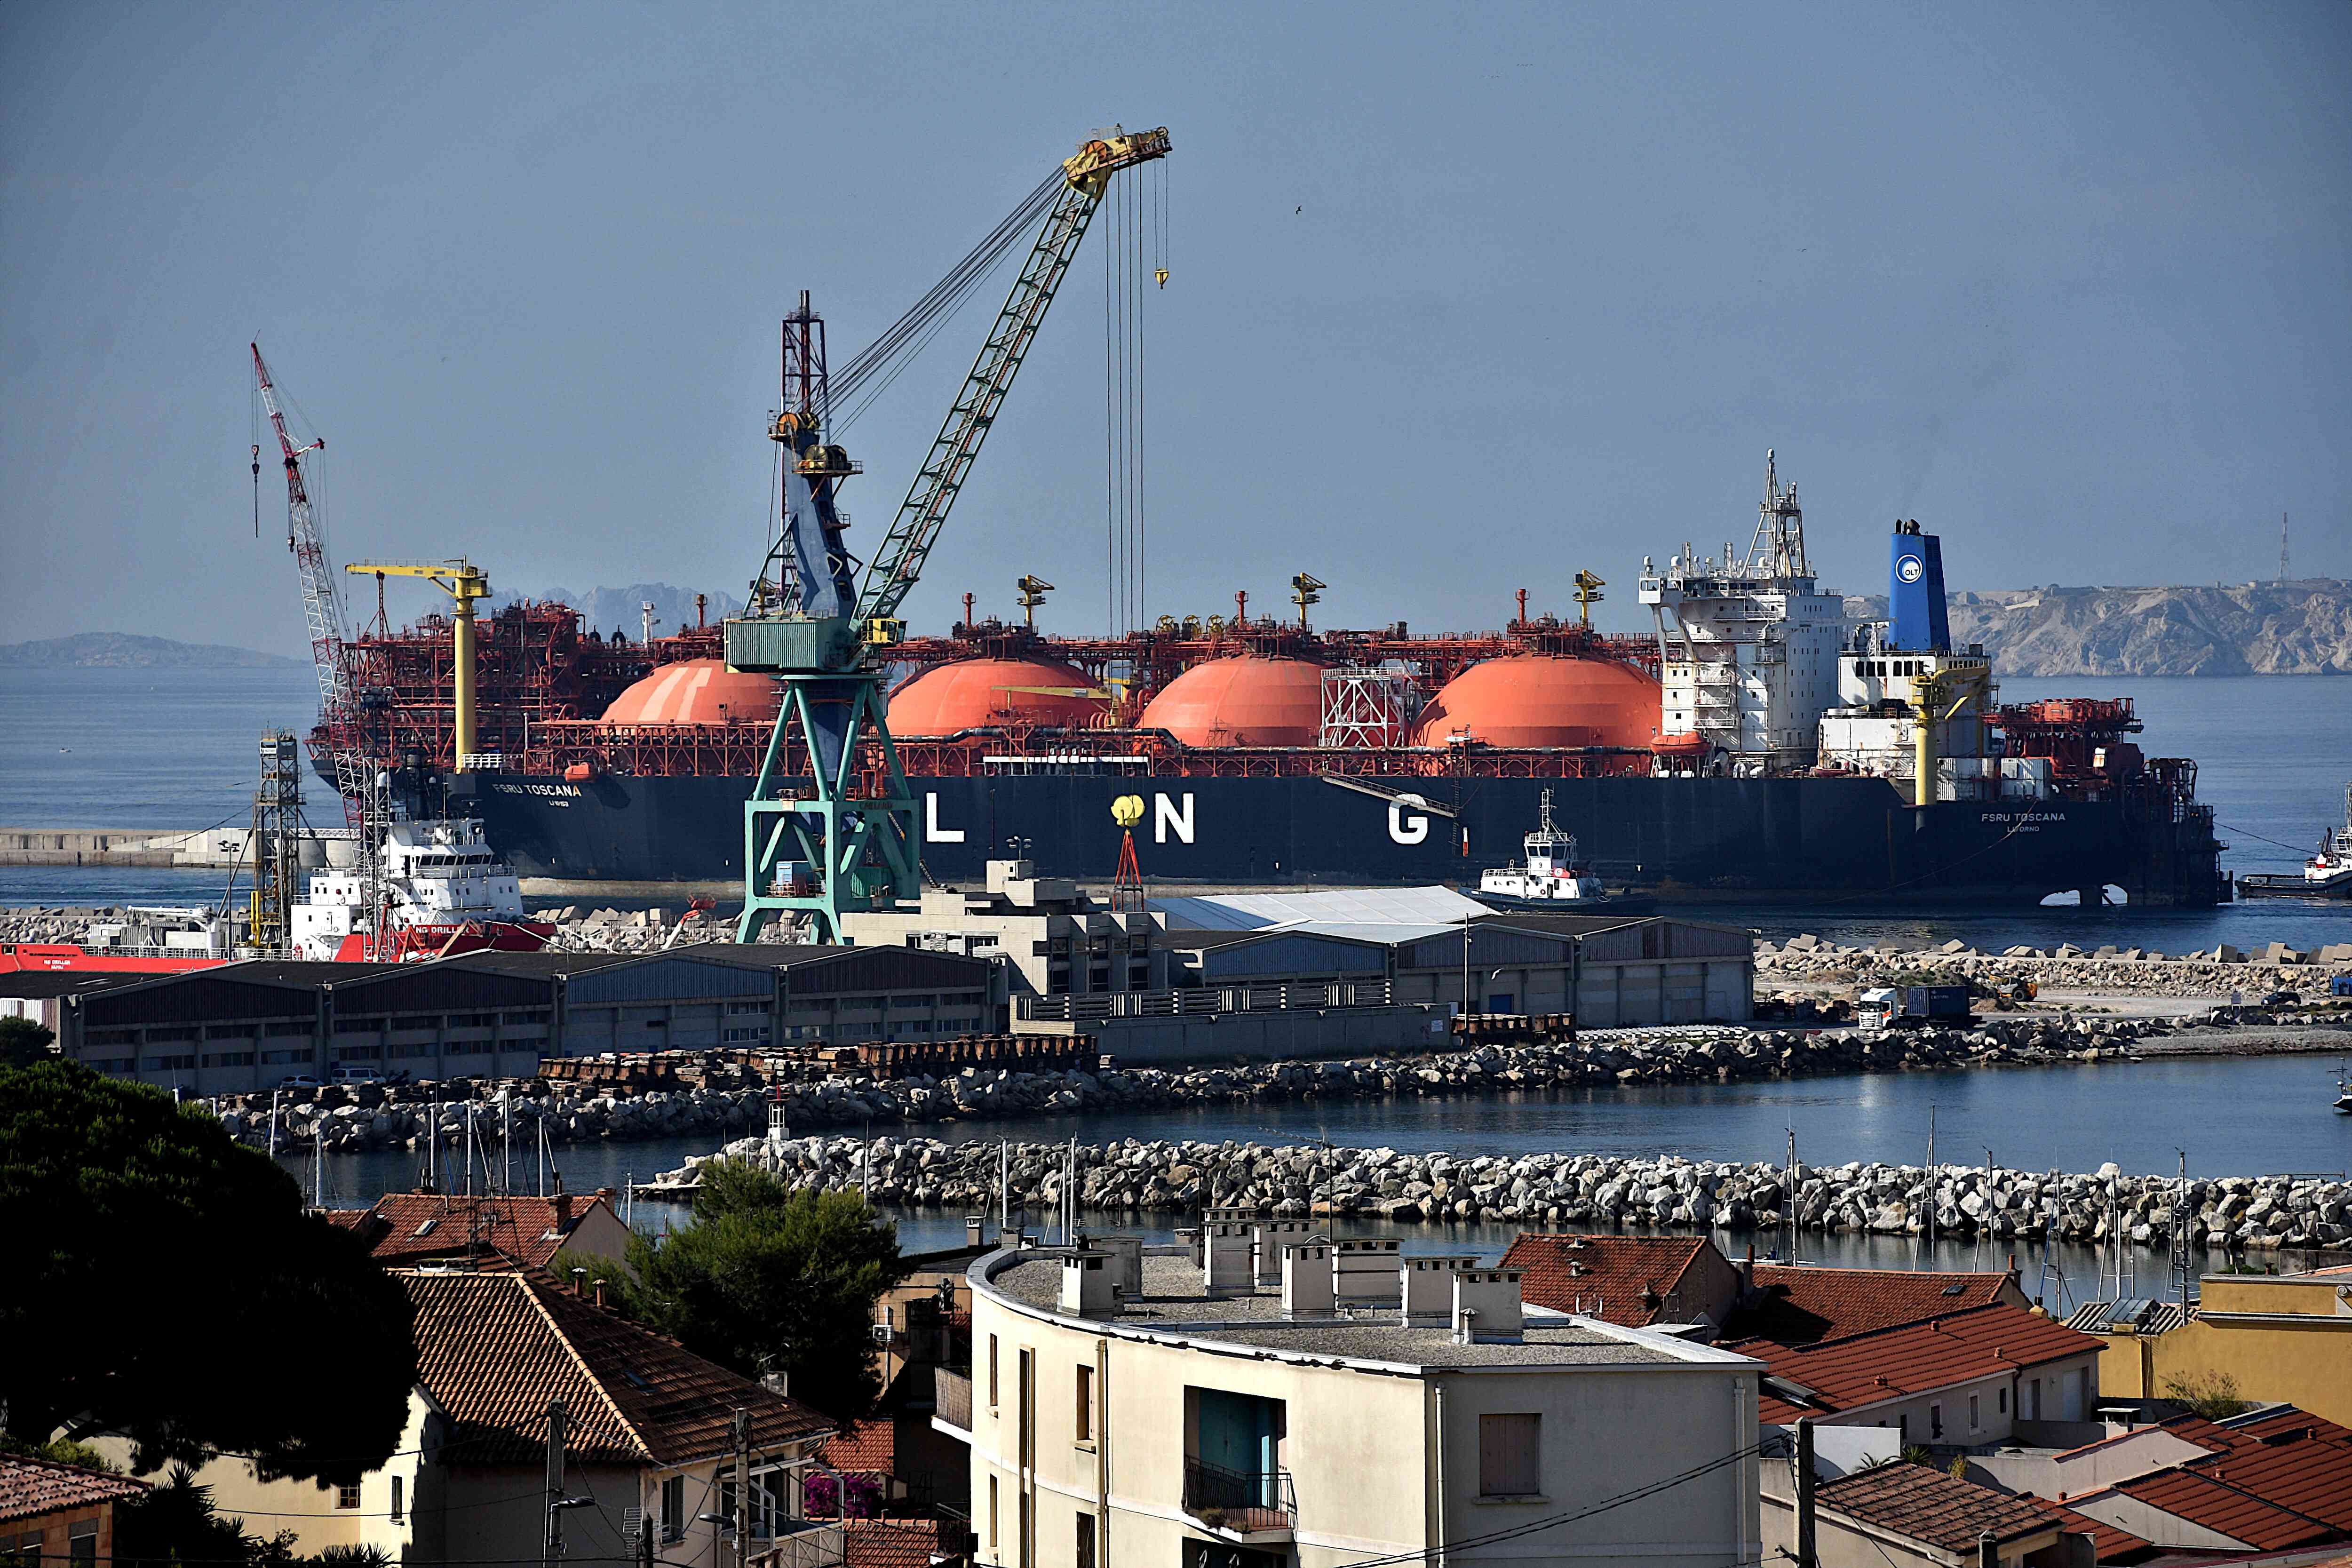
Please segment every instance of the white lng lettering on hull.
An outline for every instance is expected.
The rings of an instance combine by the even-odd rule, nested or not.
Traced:
[[[926,792],[924,835],[926,842],[944,844],[963,843],[966,837],[964,830],[945,828],[939,823],[939,798],[936,792]]]
[[[1181,815],[1166,794],[1155,794],[1155,843],[1168,843],[1169,833],[1172,829],[1181,842],[1189,845],[1194,842],[1193,795],[1186,791],[1182,795]]]

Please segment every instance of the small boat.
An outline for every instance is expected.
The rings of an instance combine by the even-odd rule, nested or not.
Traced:
[[[1578,864],[1577,838],[1554,827],[1551,790],[1545,789],[1539,796],[1539,826],[1523,837],[1525,858],[1521,863],[1484,871],[1475,897],[1487,906],[1504,909],[1540,909],[1564,912],[1636,912],[1635,900],[1609,897],[1600,878]]]
[[[2340,1114],[2352,1115],[2352,1077],[2348,1077],[2340,1065],[2336,1084],[2337,1094],[2331,1109]]]
[[[2315,854],[2305,863],[2299,877],[2282,874],[2247,874],[2237,878],[2238,891],[2247,896],[2352,899],[2352,785],[2347,785],[2345,826],[2323,832]]]

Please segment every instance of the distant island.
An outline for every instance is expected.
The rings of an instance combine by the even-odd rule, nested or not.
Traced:
[[[97,632],[0,646],[0,665],[14,667],[242,668],[293,667],[304,661],[260,651],[220,645],[200,645],[141,635]]]
[[[2352,582],[2336,579],[2219,585],[2052,587],[1949,595],[1950,632],[1955,645],[1980,643],[1991,656],[1996,674],[2022,677],[2102,676],[2126,677],[2352,673]],[[1849,621],[1885,618],[1887,601],[1878,595],[1846,598]]]

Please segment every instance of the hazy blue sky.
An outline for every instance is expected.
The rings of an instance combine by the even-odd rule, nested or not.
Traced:
[[[1147,302],[1152,612],[1277,604],[1295,570],[1325,577],[1329,623],[1496,626],[1520,584],[1556,608],[1576,567],[1599,570],[1623,622],[1642,555],[1748,536],[1768,445],[1803,489],[1817,560],[1834,586],[1882,588],[1885,525],[1899,513],[1942,531],[1955,587],[2239,579],[2274,574],[2280,510],[2293,511],[2298,572],[2352,573],[2352,5],[1435,6],[130,5],[16,2],[0,7],[0,534],[10,616],[0,640],[111,628],[297,650],[302,637],[278,488],[265,469],[260,542],[251,537],[249,337],[330,445],[331,546],[339,557],[471,555],[502,589],[649,580],[740,592],[761,552],[777,317],[811,288],[845,356],[893,318],[1096,125],[1171,127],[1172,281]],[[908,613],[938,629],[968,588],[1003,615],[1024,570],[1062,585],[1045,624],[1089,630],[1104,623],[1101,263],[1092,238]],[[851,436],[867,473],[846,497],[870,547],[985,325],[975,309]]]

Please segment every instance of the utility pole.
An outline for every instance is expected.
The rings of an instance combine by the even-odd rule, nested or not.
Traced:
[[[546,1568],[562,1555],[561,1510],[558,1506],[565,1498],[565,1406],[561,1397],[551,1398],[548,1407],[548,1439],[545,1467],[546,1517],[541,1556],[542,1568]]]
[[[750,1479],[750,1449],[751,1417],[748,1409],[737,1409],[733,1417],[736,1493],[735,1522],[736,1531],[735,1558],[737,1568],[748,1568],[750,1555],[751,1521]]]
[[[1810,1417],[1801,1417],[1795,1423],[1795,1518],[1796,1538],[1795,1553],[1797,1568],[1818,1568],[1816,1536],[1816,1516],[1813,1420]]]

